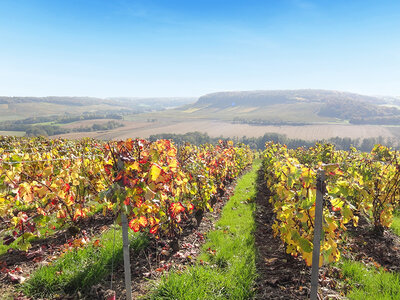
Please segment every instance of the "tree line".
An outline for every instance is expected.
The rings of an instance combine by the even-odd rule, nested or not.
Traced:
[[[260,137],[248,137],[244,136],[240,138],[210,137],[207,133],[195,132],[190,132],[185,134],[161,134],[151,135],[149,138],[150,141],[154,141],[158,139],[168,139],[173,140],[176,144],[181,145],[187,142],[197,145],[208,143],[214,144],[218,142],[218,140],[232,140],[237,143],[242,143],[247,145],[254,150],[264,150],[266,142],[272,142],[284,144],[291,149],[295,149],[299,147],[313,147],[318,142],[334,144],[338,150],[350,150],[351,147],[354,147],[361,151],[370,152],[377,143],[400,151],[400,139],[396,138],[373,137],[361,139],[361,138],[354,139],[346,137],[342,138],[338,137],[320,140],[313,140],[293,139],[289,138],[285,135],[276,133],[267,133]]]

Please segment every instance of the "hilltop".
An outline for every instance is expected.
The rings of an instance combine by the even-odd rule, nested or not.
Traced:
[[[376,97],[338,91],[305,89],[299,90],[280,90],[258,91],[221,92],[204,95],[194,104],[186,107],[185,111],[205,115],[219,114],[222,118],[226,118],[230,115],[234,121],[238,122],[264,124],[295,123],[300,125],[324,122],[348,122],[356,124],[384,124],[389,125],[400,124],[400,110],[393,98]]]
[[[52,96],[42,97],[12,97],[0,96],[0,121],[15,120],[33,117],[56,116],[67,115],[96,114],[116,114],[125,115],[162,110],[194,102],[195,98],[184,97],[158,98],[123,97],[107,98],[85,97]]]
[[[268,90],[248,91],[226,92],[218,92],[205,95],[199,98],[197,104],[201,105],[205,104],[209,104],[213,106],[220,107],[236,105],[249,106],[264,106],[268,105],[289,103],[304,102],[308,103],[313,102],[322,103],[334,100],[337,101],[349,101],[364,102],[374,104],[382,104],[386,102],[381,98],[356,94],[347,92],[312,89],[301,89],[299,90]]]

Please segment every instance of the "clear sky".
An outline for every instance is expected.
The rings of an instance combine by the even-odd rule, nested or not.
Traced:
[[[400,95],[400,0],[319,0],[259,0],[228,1],[222,0],[141,0],[0,0],[0,96],[44,96],[48,95],[85,96],[199,96],[211,92],[233,90],[318,88],[340,90],[375,95]]]

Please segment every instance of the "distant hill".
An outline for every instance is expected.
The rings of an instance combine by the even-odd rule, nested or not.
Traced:
[[[0,104],[36,103],[49,103],[63,105],[82,106],[99,105],[104,104],[125,107],[133,107],[138,105],[149,106],[178,106],[190,103],[195,102],[195,98],[185,97],[165,97],[161,98],[147,97],[113,97],[107,98],[85,97],[50,96],[42,97],[12,97],[0,96]]]
[[[34,117],[69,115],[94,114],[108,114],[113,113],[124,114],[134,114],[154,111],[158,111],[174,107],[178,107],[182,105],[195,102],[196,98],[182,98],[178,97],[172,98],[110,98],[80,97],[61,97],[57,96],[39,97],[10,97],[0,96],[0,121],[9,121]]]
[[[246,115],[242,113],[235,116],[235,120],[241,122],[255,124],[278,124],[287,122],[300,124],[304,123],[323,122],[324,120],[330,122],[335,121],[346,121],[356,124],[369,124],[396,125],[400,124],[400,110],[392,98],[375,97],[345,92],[325,90],[303,89],[299,90],[246,91],[213,93],[202,96],[193,106],[209,110],[215,112],[215,108],[222,113],[228,109],[234,114],[239,111],[243,112],[245,111],[250,112],[250,108],[257,112],[257,117],[253,118],[251,113]],[[260,116],[262,111],[265,111],[264,116]]]
[[[209,94],[200,97],[197,103],[201,105],[208,104],[215,107],[221,107],[238,105],[241,106],[261,106],[277,104],[304,102],[315,102],[324,103],[330,101],[349,101],[364,102],[374,104],[382,104],[386,101],[380,98],[345,92],[325,90],[302,89],[300,90],[283,90],[249,91],[227,92],[221,92]]]

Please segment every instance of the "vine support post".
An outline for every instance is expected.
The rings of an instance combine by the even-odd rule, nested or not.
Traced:
[[[128,226],[128,222],[127,217],[125,212],[121,210],[120,216],[121,218],[122,233],[123,243],[123,249],[124,271],[125,278],[126,300],[132,300],[132,290],[131,271],[130,260],[129,245]],[[124,163],[120,157],[118,157],[118,161],[113,155],[117,170],[120,172],[124,170]],[[120,187],[124,187],[124,183],[121,179],[118,183]]]
[[[317,175],[317,185],[316,194],[315,213],[314,230],[313,247],[312,262],[311,279],[311,283],[310,300],[318,300],[318,290],[319,268],[320,246],[321,241],[322,225],[323,202],[325,174],[324,170],[319,169]]]
[[[129,246],[128,227],[128,223],[126,214],[121,212],[122,238],[123,236],[123,248],[124,270],[125,277],[126,299],[128,300],[132,300],[132,291],[131,270],[130,263]]]

